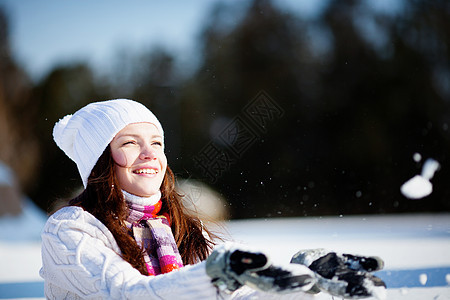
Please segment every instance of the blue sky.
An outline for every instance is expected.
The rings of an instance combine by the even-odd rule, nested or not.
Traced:
[[[79,0],[0,0],[0,5],[4,7],[8,16],[10,29],[10,41],[14,57],[34,79],[39,79],[56,65],[76,60],[88,62],[97,68],[101,68],[110,61],[119,50],[123,51],[138,52],[156,45],[161,45],[176,55],[182,61],[190,61],[196,50],[196,42],[211,9],[219,0],[170,0],[166,1],[146,0],[123,1],[115,0],[97,0],[93,1]],[[327,0],[274,0],[284,9],[306,16],[314,15]],[[380,4],[389,2],[389,0],[365,0]],[[230,0],[226,3],[245,2],[241,0]]]
[[[196,38],[211,6],[217,0],[165,1],[135,0],[131,6],[128,1],[100,0],[86,2],[77,0],[43,0],[39,1],[31,0],[1,0],[9,17],[11,47],[16,58],[23,67],[35,77],[42,76],[56,64],[76,60],[82,60],[94,64],[101,64],[110,59],[118,49],[123,49],[135,51],[143,47],[150,47],[155,44],[163,45],[172,51],[179,52],[192,48]]]

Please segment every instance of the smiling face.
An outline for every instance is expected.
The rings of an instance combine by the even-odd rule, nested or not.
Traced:
[[[110,144],[112,158],[116,164],[115,168],[117,179],[122,189],[134,195],[147,197],[156,194],[159,190],[165,174],[167,166],[167,161],[163,147],[163,139],[156,126],[150,123],[134,123],[126,126],[114,137]]]

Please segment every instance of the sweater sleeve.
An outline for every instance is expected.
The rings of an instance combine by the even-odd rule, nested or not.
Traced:
[[[41,275],[45,281],[45,289],[46,297],[50,299],[70,298],[97,299],[196,299],[215,299],[217,295],[217,290],[206,273],[204,263],[188,266],[170,273],[156,276],[145,276],[141,274],[120,256],[120,250],[111,233],[105,226],[92,215],[77,207],[67,207],[60,210],[50,217],[42,232],[42,264]]]

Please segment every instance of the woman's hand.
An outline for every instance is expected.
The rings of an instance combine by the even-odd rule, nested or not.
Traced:
[[[381,298],[385,298],[385,283],[379,278],[369,273],[377,271],[384,267],[384,263],[382,259],[378,257],[367,257],[333,252],[329,252],[324,249],[311,249],[300,251],[291,258],[291,263],[296,264],[300,264],[308,267],[316,274],[317,282],[309,292],[316,293],[323,291],[335,296],[356,299],[371,297]]]
[[[276,266],[272,264],[269,259],[264,253],[229,244],[225,244],[215,248],[206,262],[206,270],[208,275],[212,278],[212,281],[220,290],[235,291],[243,285],[247,285],[251,287],[265,292],[284,293],[309,290],[313,286],[316,281],[313,272],[304,266],[291,264],[286,266]]]

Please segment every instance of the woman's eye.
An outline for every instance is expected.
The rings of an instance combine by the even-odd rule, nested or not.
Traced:
[[[152,143],[153,145],[162,146],[162,143],[158,141],[156,141]]]
[[[135,144],[135,141],[128,141],[124,143],[123,142],[123,146],[133,144]]]

